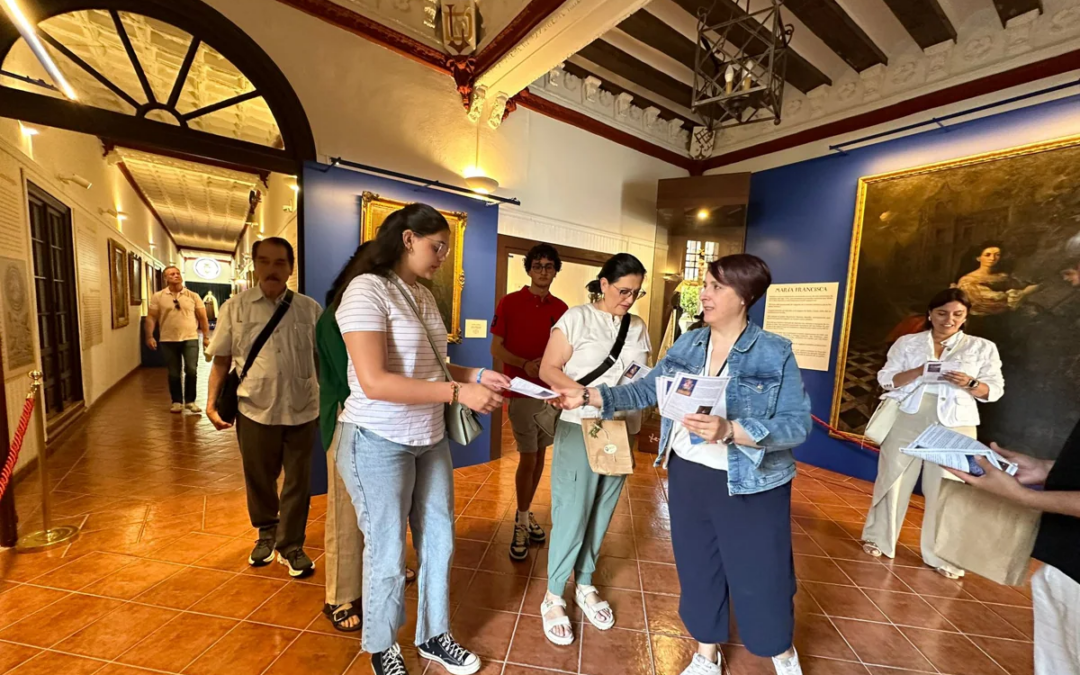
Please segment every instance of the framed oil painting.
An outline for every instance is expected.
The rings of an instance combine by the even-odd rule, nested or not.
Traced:
[[[142,260],[136,254],[128,252],[129,268],[129,304],[137,306],[142,304],[143,293]]]
[[[1080,137],[1073,137],[860,179],[831,421],[840,431],[861,434],[881,394],[875,375],[885,363],[888,349],[898,337],[923,330],[928,300],[939,291],[954,286],[967,291],[973,306],[964,331],[993,341],[999,349],[1005,379],[1004,396],[997,404],[978,404],[982,422],[978,430],[979,439],[1044,457],[1055,457],[1080,415],[1075,393],[1080,377],[1080,174]]]
[[[108,246],[110,294],[111,298],[111,324],[113,329],[123,328],[129,324],[129,264],[127,251],[125,247],[114,240],[108,239]]]
[[[467,213],[439,211],[447,220],[451,229],[450,247],[446,262],[440,267],[433,281],[421,280],[422,283],[432,291],[447,329],[449,343],[458,343],[462,342],[461,317],[461,298],[465,279],[463,269],[464,238],[467,221]],[[361,200],[361,244],[373,238],[388,215],[408,204],[404,202],[385,199],[371,192],[363,192]]]

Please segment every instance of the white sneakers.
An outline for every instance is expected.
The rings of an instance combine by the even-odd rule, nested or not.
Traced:
[[[185,410],[183,404],[179,403],[172,403],[170,409],[170,413],[181,413]]]
[[[682,673],[682,675],[722,675],[722,669],[720,663],[720,653],[718,650],[718,662],[713,662],[699,653],[695,654],[691,662],[688,666]]]
[[[191,413],[201,413],[202,409],[195,403],[190,403],[185,404],[177,403],[172,403],[170,407],[170,413],[183,413],[185,410]]]
[[[772,659],[777,675],[803,675],[797,651],[792,647],[793,655],[787,658],[773,657]]]
[[[699,653],[695,654],[691,662],[681,675],[722,675],[722,668],[721,664],[722,658],[721,654],[718,650],[717,662],[713,662]],[[793,656],[786,658],[773,657],[772,659],[777,675],[803,675],[797,652],[793,651]]]
[[[202,410],[196,403],[192,402],[185,405],[186,410],[192,413],[201,413]]]

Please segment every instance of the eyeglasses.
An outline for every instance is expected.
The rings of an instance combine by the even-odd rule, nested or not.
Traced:
[[[448,243],[431,239],[427,236],[423,236],[419,238],[426,239],[435,245],[435,253],[438,258],[448,253],[449,245]]]
[[[636,301],[646,296],[647,292],[643,290],[627,289],[616,287],[614,287],[619,293],[621,299],[624,299],[632,297]]]
[[[555,271],[555,265],[550,263],[548,264],[538,264],[534,263],[531,267],[531,271],[536,272],[545,272],[550,273]]]

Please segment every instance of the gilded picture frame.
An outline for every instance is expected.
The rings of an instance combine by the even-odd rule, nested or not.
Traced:
[[[1005,380],[1005,396],[1000,403],[980,404],[979,439],[1039,455],[1058,449],[1076,419],[1076,413],[1056,401],[1059,396],[1068,401],[1075,377],[1080,377],[1080,358],[1075,349],[1075,331],[1080,322],[1080,207],[1073,188],[1080,180],[1080,136],[1074,136],[859,178],[830,420],[831,426],[846,436],[859,435],[881,392],[875,375],[886,359],[886,351],[898,336],[922,330],[928,300],[949,286],[965,290],[973,303],[964,332],[993,341],[1000,352]],[[986,249],[997,248],[998,260],[981,270],[978,260]],[[1011,298],[992,304],[994,297]]]
[[[130,323],[129,296],[129,262],[126,248],[114,240],[108,239],[109,275],[111,307],[111,323],[113,330],[125,327]]]
[[[461,301],[465,278],[463,267],[464,245],[467,222],[467,213],[440,211],[451,227],[450,249],[445,262],[431,282],[421,280],[433,293],[447,329],[448,341],[455,344],[461,343],[463,335],[461,324]],[[406,206],[408,202],[385,199],[372,192],[363,192],[361,198],[361,244],[374,238],[380,226],[390,214]]]

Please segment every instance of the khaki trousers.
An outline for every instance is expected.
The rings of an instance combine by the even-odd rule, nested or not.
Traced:
[[[361,598],[363,575],[363,536],[358,526],[357,516],[348,493],[337,470],[336,453],[340,440],[342,426],[340,422],[336,425],[334,435],[327,453],[328,490],[325,526],[326,603],[335,606],[349,602],[355,602]]]
[[[960,574],[964,572],[933,554],[936,531],[938,500],[941,480],[954,478],[939,466],[901,453],[900,448],[907,446],[929,426],[938,422],[936,396],[924,395],[918,412],[912,414],[898,413],[897,420],[882,444],[879,459],[878,473],[874,488],[873,502],[867,517],[862,536],[862,540],[875,544],[887,557],[894,558],[896,546],[913,491],[921,473],[925,507],[922,523],[920,547],[923,560],[927,565]],[[953,427],[953,430],[973,438],[977,435],[975,427]]]

